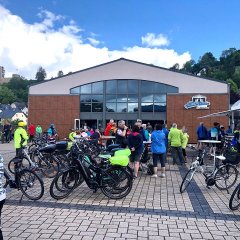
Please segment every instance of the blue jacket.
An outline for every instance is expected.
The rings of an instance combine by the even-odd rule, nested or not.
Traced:
[[[152,132],[151,139],[151,147],[152,153],[166,153],[166,147],[165,143],[166,139],[166,136],[163,130],[155,130]]]
[[[204,125],[200,125],[197,129],[197,134],[198,140],[203,140],[208,139],[208,133],[207,129]]]

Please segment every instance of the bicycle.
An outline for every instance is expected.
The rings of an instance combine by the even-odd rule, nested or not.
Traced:
[[[239,183],[234,190],[230,198],[229,204],[229,208],[232,210],[237,210],[240,206],[240,183]]]
[[[10,188],[13,188],[19,190],[22,192],[22,197],[21,195],[20,201],[21,203],[24,194],[28,199],[33,200],[38,200],[43,196],[44,192],[44,185],[42,179],[36,174],[34,169],[30,169],[24,168],[22,166],[22,159],[16,158],[13,159],[14,167],[14,179],[4,168],[4,175],[6,179],[6,184],[5,182],[4,188],[6,188],[9,184]]]
[[[204,158],[206,154],[206,149],[201,150],[203,151],[199,151],[199,156],[197,157],[195,161],[193,161],[190,168],[183,179],[183,180],[180,187],[180,192],[182,193],[186,190],[190,183],[195,173],[198,172],[202,174],[205,178],[205,182],[208,188],[214,185],[219,189],[222,190],[228,190],[229,189],[236,183],[238,175],[238,171],[236,167],[234,165],[227,163],[223,165],[219,166],[219,161],[221,161],[225,160],[225,157],[221,155],[219,156],[215,155],[215,149],[212,157],[213,164],[211,165],[205,165],[204,162]],[[204,142],[209,143],[220,143],[220,141],[208,140],[204,140]]]
[[[88,187],[96,192],[100,188],[104,195],[112,199],[120,199],[128,195],[132,188],[133,179],[131,175],[127,170],[126,167],[128,163],[128,158],[126,164],[125,162],[125,167],[117,165],[110,165],[107,161],[103,161],[98,163],[85,154],[79,154],[78,158],[72,159],[72,165],[67,169],[59,173],[53,180],[50,187],[50,195],[55,199],[62,199],[68,196],[75,188],[79,186],[85,181]]]

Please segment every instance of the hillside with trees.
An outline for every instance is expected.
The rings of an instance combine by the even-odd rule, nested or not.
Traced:
[[[240,94],[239,90],[240,86],[240,51],[235,48],[231,48],[223,51],[219,59],[215,58],[213,54],[210,52],[205,53],[204,55],[199,58],[198,63],[193,60],[187,61],[181,69],[177,63],[172,67],[170,69],[178,71],[185,73],[199,76],[213,79],[226,81],[230,84],[231,94],[230,100],[231,104],[235,102],[240,99]]]

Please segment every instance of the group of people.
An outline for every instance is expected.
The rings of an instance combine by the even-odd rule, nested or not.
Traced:
[[[187,129],[184,126],[181,130],[177,128],[177,124],[173,123],[169,131],[166,124],[161,119],[158,124],[156,124],[154,130],[150,124],[142,124],[142,120],[137,119],[132,129],[127,127],[124,120],[119,120],[117,126],[113,119],[111,119],[106,128],[104,132],[104,136],[115,136],[115,143],[120,145],[123,149],[127,147],[131,150],[130,161],[130,165],[133,170],[135,179],[138,177],[139,165],[145,146],[144,144],[151,144],[151,150],[153,158],[153,173],[152,177],[158,177],[158,162],[160,162],[161,168],[161,172],[160,177],[165,178],[165,166],[167,154],[170,145],[173,159],[173,164],[184,164],[186,161],[186,153],[185,149],[187,145],[189,136],[187,133]]]

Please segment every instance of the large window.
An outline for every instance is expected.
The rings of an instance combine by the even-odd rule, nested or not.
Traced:
[[[80,94],[81,112],[116,112],[123,113],[125,112],[132,113],[140,111],[143,112],[166,112],[166,93],[178,93],[178,88],[164,84],[149,81],[141,80],[123,80],[114,80],[102,81],[88,84],[80,86],[70,89],[70,94]]]

